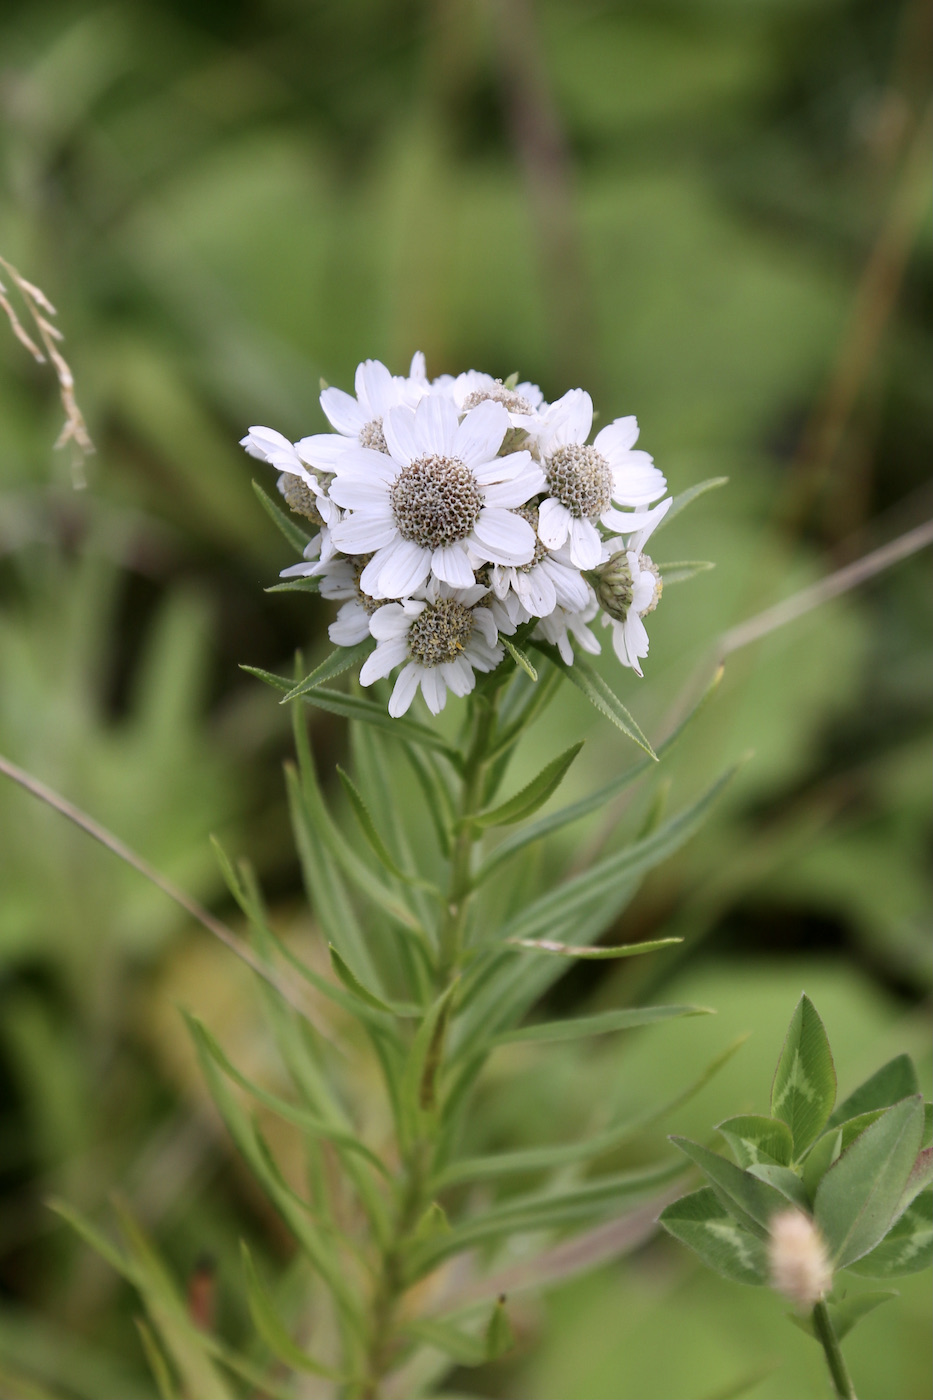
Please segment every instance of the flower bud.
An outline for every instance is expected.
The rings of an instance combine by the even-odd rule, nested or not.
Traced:
[[[831,1289],[833,1273],[823,1237],[810,1217],[797,1209],[789,1209],[774,1216],[770,1223],[769,1256],[772,1286],[801,1309],[811,1309]]]
[[[633,580],[627,553],[622,550],[613,555],[594,572],[593,581],[598,601],[605,612],[612,618],[624,623],[633,599]]]

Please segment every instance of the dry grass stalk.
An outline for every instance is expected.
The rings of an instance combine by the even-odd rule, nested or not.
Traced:
[[[57,449],[72,441],[82,458],[95,451],[86,423],[75,398],[73,374],[57,343],[63,339],[62,334],[51,318],[56,316],[56,310],[40,288],[25,279],[13,265],[0,255],[0,265],[19,293],[31,317],[40,346],[27,331],[10,300],[5,285],[0,280],[0,306],[6,314],[14,334],[38,363],[52,362],[59,384],[61,400],[66,419],[55,445]]]

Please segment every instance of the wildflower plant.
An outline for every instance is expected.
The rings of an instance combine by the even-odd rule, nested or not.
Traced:
[[[824,1350],[837,1397],[856,1396],[839,1344],[861,1318],[896,1295],[894,1291],[848,1292],[845,1273],[883,1281],[926,1269],[933,1258],[933,1148],[931,1144],[931,1106],[923,1102],[914,1065],[906,1054],[892,1059],[836,1106],[836,1074],[826,1030],[812,1002],[803,994],[794,1012],[771,1086],[771,1116],[741,1115],[720,1123],[717,1130],[729,1150],[729,1157],[683,1138],[670,1139],[704,1175],[707,1185],[666,1208],[660,1218],[665,1228],[726,1279],[745,1284],[771,1286],[796,1306],[790,1319],[817,1339]]]

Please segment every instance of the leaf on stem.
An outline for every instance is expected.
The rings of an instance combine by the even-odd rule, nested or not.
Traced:
[[[562,1041],[600,1035],[693,1015],[716,1014],[712,1008],[695,1005],[669,1005],[662,1006],[622,1009],[594,1015],[544,1022],[532,1026],[500,1033],[492,1041],[492,1047],[515,1043]]]
[[[672,937],[633,944],[584,946],[565,944],[548,940],[520,939],[506,939],[502,946],[504,950],[511,948],[521,948],[529,951],[587,960],[601,960],[622,958],[650,953],[669,946],[682,943],[683,939],[679,937]]]
[[[458,989],[458,980],[454,980],[436,1000],[426,1013],[410,1049],[403,1076],[401,1088],[402,1103],[412,1129],[418,1123],[421,1113],[433,1111],[436,1101],[436,1079],[442,1056],[443,1043],[455,993]]]
[[[414,1004],[391,1002],[382,999],[365,986],[338,951],[333,944],[328,944],[332,965],[336,974],[345,987],[360,1000],[373,1009],[401,1018],[415,1018],[422,1016],[422,1009]]]
[[[258,1333],[273,1355],[291,1369],[337,1380],[343,1380],[339,1373],[312,1357],[293,1341],[280,1320],[278,1309],[264,1288],[245,1242],[240,1241],[247,1291],[247,1301],[251,1317]]]
[[[854,1274],[875,1278],[890,1278],[908,1275],[928,1268],[933,1262],[933,1191],[926,1189],[896,1221],[881,1243],[849,1267]]]
[[[762,1285],[768,1283],[769,1269],[766,1248],[763,1242],[739,1224],[721,1203],[712,1189],[704,1188],[682,1198],[666,1208],[659,1217],[660,1224],[672,1235],[697,1253],[703,1262],[726,1279],[752,1285]]]
[[[369,638],[353,646],[337,648],[305,678],[287,692],[282,702],[283,704],[302,695],[327,681],[335,678],[358,663],[362,663],[375,646],[375,639]]]
[[[670,1141],[676,1146],[700,1168],[723,1207],[732,1213],[747,1230],[763,1239],[767,1237],[770,1218],[777,1212],[786,1209],[785,1197],[776,1189],[709,1149],[678,1136],[671,1136]]]
[[[837,1341],[842,1341],[860,1320],[885,1302],[900,1296],[895,1290],[857,1293],[837,1302],[827,1301],[827,1307],[831,1322]],[[813,1337],[818,1339],[811,1316],[790,1313],[787,1318],[801,1330]]]
[[[525,652],[508,637],[500,632],[500,639],[511,658],[529,677],[534,682],[538,681],[538,673]]]
[[[894,1223],[902,1196],[919,1152],[924,1118],[922,1098],[917,1094],[885,1110],[881,1117],[862,1132],[826,1173],[819,1185],[814,1202],[814,1217],[828,1243],[836,1267],[846,1267],[866,1255],[879,1244]]]
[[[536,641],[532,645],[567,677],[605,717],[609,719],[653,759],[658,758],[654,750],[636,722],[622,702],[601,675],[580,655],[575,656],[573,663],[568,665],[561,656],[557,648],[545,643]]]
[[[919,1092],[919,1084],[915,1067],[910,1057],[904,1053],[890,1060],[852,1092],[833,1112],[827,1122],[827,1127],[831,1128],[872,1110],[887,1108]]]
[[[827,1121],[834,1105],[836,1092],[836,1076],[828,1040],[822,1021],[810,999],[803,994],[793,1014],[774,1076],[771,1094],[771,1115],[785,1122],[793,1134],[795,1156],[799,1158],[817,1137]]]
[[[656,564],[664,587],[668,588],[682,582],[690,580],[701,573],[709,571],[716,567],[713,561],[678,561],[664,564]]]
[[[544,769],[514,796],[495,808],[479,814],[473,818],[473,824],[480,828],[507,825],[522,821],[540,808],[555,792],[581,749],[584,741],[578,741],[546,765]]]
[[[382,864],[391,875],[404,883],[437,893],[436,888],[429,882],[408,874],[400,868],[393,858],[377,830],[371,814],[362,795],[350,776],[341,766],[337,765],[337,774],[349,800],[355,816],[368,843]]]
[[[727,1141],[741,1167],[745,1168],[762,1163],[789,1166],[793,1160],[793,1139],[789,1128],[783,1121],[755,1115],[741,1115],[726,1120],[718,1125],[717,1129]]]
[[[728,483],[729,479],[726,475],[710,478],[698,483],[675,496],[671,505],[654,530],[655,537],[684,509],[694,501],[711,490],[720,488]]]
[[[293,519],[276,504],[257,481],[253,479],[252,487],[263,508],[286,539],[302,557],[306,546],[310,543],[311,537],[295,523]]]

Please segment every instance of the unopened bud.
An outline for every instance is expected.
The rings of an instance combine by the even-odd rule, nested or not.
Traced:
[[[823,1237],[810,1217],[798,1210],[790,1209],[774,1216],[770,1223],[769,1255],[772,1286],[800,1308],[810,1309],[823,1298],[832,1286],[832,1269]]]
[[[614,554],[596,570],[593,579],[598,601],[606,613],[615,620],[624,622],[633,599],[633,581],[626,551],[621,551]]]

